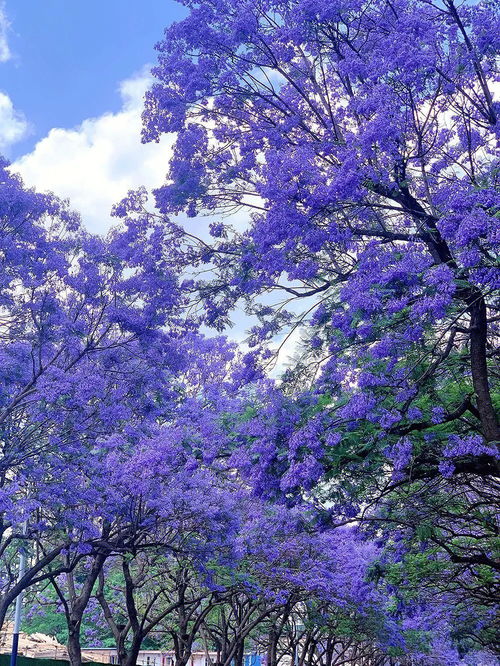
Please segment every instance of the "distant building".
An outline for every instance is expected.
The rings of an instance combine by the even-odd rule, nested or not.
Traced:
[[[26,657],[62,660],[70,660],[66,647],[58,642],[55,638],[41,633],[27,634],[21,631],[19,641],[19,654]],[[175,666],[175,652],[167,650],[141,650],[136,661],[137,666]],[[91,661],[106,664],[118,664],[118,654],[115,648],[90,647],[92,648],[82,648],[82,661],[87,662]],[[194,651],[186,666],[213,666],[217,661],[217,652]],[[10,654],[12,646],[12,624],[6,624],[0,634],[0,654]],[[263,659],[258,655],[248,653],[245,657],[244,666],[263,666]]]
[[[167,650],[141,650],[136,661],[137,666],[175,666],[175,652]],[[82,657],[87,661],[93,661],[108,664],[118,664],[118,654],[116,649],[112,648],[99,648],[82,648]],[[210,666],[216,663],[217,657],[217,652],[194,651],[189,660],[187,666]],[[244,660],[244,666],[262,666],[262,659],[260,655],[250,654],[246,654]]]
[[[175,666],[175,652],[166,650],[140,650],[136,663],[139,666]],[[93,661],[108,664],[118,664],[118,654],[116,648],[106,648],[95,647],[91,648],[82,648],[82,655],[86,661]],[[208,653],[211,660],[208,660],[206,652],[197,651],[199,652],[193,652],[188,662],[187,666],[210,666],[210,661],[214,662],[216,658],[216,653]]]

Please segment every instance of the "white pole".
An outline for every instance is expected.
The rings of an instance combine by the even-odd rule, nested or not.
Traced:
[[[13,631],[12,650],[11,655],[10,666],[16,666],[18,653],[19,637],[22,615],[22,609],[24,590],[21,590],[16,598]],[[24,576],[26,568],[26,551],[24,540],[22,546],[19,552],[19,566],[17,582],[19,583]],[[27,521],[25,521],[23,525],[23,535],[27,535]]]

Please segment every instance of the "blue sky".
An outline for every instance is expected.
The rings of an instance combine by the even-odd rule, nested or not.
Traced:
[[[6,0],[2,6],[10,26],[6,32],[11,57],[0,66],[0,90],[8,94],[15,108],[24,115],[30,127],[30,133],[11,146],[9,151],[11,159],[30,151],[38,141],[54,127],[73,127],[86,118],[98,116],[107,111],[118,111],[121,105],[118,83],[155,60],[154,44],[162,37],[164,26],[185,15],[185,8],[172,0]]]
[[[22,176],[26,184],[42,191],[52,191],[61,197],[69,199],[90,231],[104,233],[112,224],[110,211],[129,191],[143,185],[151,189],[163,183],[168,167],[173,137],[165,136],[159,144],[142,145],[140,139],[143,94],[151,82],[149,70],[156,60],[155,43],[162,38],[165,27],[186,15],[186,9],[173,0],[0,0],[0,152],[12,162],[11,169]]]

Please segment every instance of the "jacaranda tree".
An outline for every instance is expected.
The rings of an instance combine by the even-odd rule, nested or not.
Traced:
[[[76,664],[81,617],[101,567],[111,554],[145,546],[167,532],[166,541],[171,541],[172,522],[181,521],[183,498],[188,492],[191,503],[188,514],[201,515],[199,494],[205,486],[203,507],[209,512],[210,480],[193,471],[193,455],[182,457],[183,430],[169,431],[177,409],[203,381],[208,388],[210,378],[223,379],[226,361],[234,353],[227,344],[192,334],[180,335],[183,324],[178,308],[181,299],[174,272],[164,257],[165,232],[135,225],[118,228],[105,239],[86,234],[77,219],[58,199],[29,190],[2,165],[0,185],[0,219],[2,226],[0,261],[2,265],[0,314],[2,323],[0,385],[0,548],[1,560],[0,627],[14,598],[28,586],[68,574],[81,562],[88,564],[89,584],[71,612]],[[138,482],[143,469],[153,470],[153,460],[144,461],[145,451],[153,448],[161,454],[168,480],[159,476],[147,486]],[[28,550],[28,566],[21,580],[17,580],[17,549]],[[202,371],[209,357],[210,371]]]
[[[105,238],[90,235],[63,201],[28,189],[0,163],[0,627],[18,592],[28,587],[44,596],[50,583],[66,620],[71,663],[81,665],[81,626],[102,611],[122,664],[134,664],[143,641],[160,630],[172,638],[178,664],[186,664],[197,640],[217,651],[218,665],[240,664],[250,640],[265,646],[269,666],[277,666],[280,654],[308,666],[358,660],[380,664],[482,664],[494,660],[494,606],[497,596],[498,396],[494,388],[499,320],[497,251],[499,240],[497,71],[500,18],[494,1],[402,0],[182,0],[188,17],[166,31],[144,113],[144,141],[156,141],[166,132],[176,133],[166,183],[155,192],[158,213],[146,211],[147,191],[134,191],[114,209],[119,223]],[[241,303],[254,322],[243,359],[225,340],[200,336],[200,325],[223,331]],[[278,382],[264,376],[278,349],[289,346],[295,355]],[[18,548],[28,551],[27,572],[17,581]]]
[[[260,320],[249,336],[255,357],[269,357],[269,340],[286,341],[292,331],[302,329],[302,343],[280,389],[290,397],[267,395],[262,398],[260,424],[246,425],[253,476],[278,480],[262,489],[266,492],[280,483],[284,496],[311,496],[335,522],[360,521],[387,545],[386,556],[400,572],[399,584],[419,588],[419,576],[454,596],[453,605],[473,600],[483,609],[495,600],[494,511],[498,474],[495,347],[498,336],[498,134],[497,69],[499,15],[494,3],[414,0],[386,1],[248,0],[235,4],[225,0],[185,1],[189,16],[166,30],[144,114],[144,141],[158,140],[165,131],[177,134],[165,185],[156,190],[156,203],[172,236],[171,256],[190,271],[184,287],[204,323],[222,329],[238,302]],[[209,230],[197,233],[174,218],[180,213],[209,216]],[[133,195],[122,210],[136,216],[138,195]]]

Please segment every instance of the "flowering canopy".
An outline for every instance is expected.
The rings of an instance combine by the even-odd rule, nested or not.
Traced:
[[[0,191],[2,233],[0,259],[3,266],[0,310],[2,321],[0,384],[0,551],[7,568],[2,573],[0,596],[0,625],[11,600],[32,581],[47,578],[46,565],[66,570],[97,548],[101,556],[126,543],[138,546],[179,527],[194,515],[214,534],[223,522],[231,523],[232,508],[224,509],[224,495],[209,471],[198,470],[194,453],[183,452],[191,435],[179,416],[173,429],[177,409],[194,410],[194,395],[225,379],[227,363],[235,352],[224,340],[206,340],[188,329],[182,336],[181,300],[176,275],[166,256],[163,229],[130,224],[112,232],[105,240],[85,233],[76,217],[57,199],[28,189],[2,165]],[[23,580],[16,583],[14,564],[18,539],[37,545]],[[23,524],[28,521],[27,533],[23,535]]]
[[[206,322],[216,323],[239,298],[278,289],[293,299],[308,298],[307,307],[319,331],[307,340],[314,360],[327,361],[321,373],[332,389],[345,381],[359,389],[341,414],[348,419],[371,416],[387,430],[406,419],[423,423],[415,404],[422,384],[457,348],[472,347],[469,367],[483,433],[487,440],[499,438],[487,380],[485,341],[491,290],[498,286],[491,249],[498,240],[495,151],[498,112],[491,93],[498,22],[488,2],[457,9],[451,0],[439,7],[418,1],[360,3],[244,1],[236,8],[223,1],[185,2],[191,11],[188,18],[166,30],[166,39],[158,45],[159,63],[153,71],[157,79],[146,99],[144,140],[155,140],[164,132],[178,132],[167,184],[156,191],[157,206],[168,215],[182,210],[221,213],[243,208],[251,212],[248,231],[234,233],[223,218],[210,227],[214,242],[185,252],[187,262],[213,263],[217,276],[207,285],[200,283]],[[255,331],[255,339],[266,339],[296,319],[293,311],[282,307],[253,306],[265,324]],[[398,408],[388,413],[376,395],[378,386],[395,386]],[[430,340],[431,344],[415,374],[410,368],[419,361],[415,351]],[[444,421],[451,415],[445,411],[426,420]]]
[[[356,457],[366,466],[392,466],[393,481],[401,480],[413,460],[423,474],[472,472],[485,476],[494,473],[499,430],[490,385],[490,356],[497,330],[495,249],[498,243],[497,166],[495,160],[498,106],[492,99],[498,19],[489,2],[458,7],[450,0],[439,6],[419,0],[388,2],[250,1],[237,4],[215,1],[184,3],[192,10],[185,20],[167,29],[165,40],[158,45],[159,62],[153,71],[156,81],[146,98],[144,140],[156,140],[164,132],[178,133],[166,184],[156,191],[157,202],[175,239],[173,254],[180,264],[212,268],[214,277],[184,284],[200,295],[201,320],[221,327],[240,298],[261,320],[249,339],[256,346],[307,321],[301,359],[284,376],[292,389],[317,377],[313,390],[323,411],[294,436],[304,444],[292,476],[301,485],[315,483],[322,474],[322,459],[332,458],[339,467]],[[215,215],[210,242],[186,232],[171,217],[181,211]],[[224,214],[247,210],[248,229],[233,230]],[[274,307],[257,297],[281,291],[284,300]]]
[[[27,189],[0,163],[0,318],[0,551],[7,563],[0,593],[0,618],[23,586],[79,572],[83,581],[66,605],[73,664],[80,664],[79,630],[96,578],[104,575],[106,558],[121,557],[125,570],[141,548],[160,548],[158,562],[170,551],[189,552],[211,593],[230,595],[227,579],[269,618],[299,600],[312,597],[327,628],[338,610],[377,627],[367,634],[384,656],[411,653],[423,663],[460,663],[460,651],[491,644],[491,610],[494,600],[494,496],[497,489],[499,432],[493,387],[495,343],[498,336],[498,103],[493,100],[500,24],[493,2],[398,0],[182,0],[190,15],[166,31],[144,113],[144,141],[158,140],[165,131],[177,134],[166,183],[155,192],[159,215],[145,212],[146,190],[134,191],[114,209],[122,223],[105,238],[88,235],[63,201]],[[241,302],[259,323],[250,330],[249,353],[240,358],[233,344],[199,335],[200,324],[222,331]],[[273,359],[272,341],[285,345],[295,330],[302,335],[294,359],[278,384],[265,378],[263,367]],[[11,564],[22,539],[38,544],[24,580],[16,584]],[[209,216],[208,230],[195,234],[175,216]],[[143,637],[136,616],[130,619],[136,651]],[[28,534],[20,531],[29,516]]]
[[[495,341],[498,337],[498,103],[494,99],[499,18],[493,3],[401,1],[246,0],[236,5],[225,0],[185,1],[189,17],[167,29],[158,49],[155,82],[145,99],[143,140],[157,140],[165,132],[177,133],[166,182],[154,195],[174,240],[171,252],[179,265],[189,266],[190,278],[183,285],[204,323],[222,329],[239,302],[260,319],[248,338],[254,355],[267,362],[273,338],[283,345],[298,328],[303,341],[279,388],[256,393],[252,410],[241,419],[233,458],[264,496],[313,499],[333,521],[362,521],[370,534],[383,529],[387,544],[402,542],[394,561],[414,566],[419,548],[448,567],[451,586],[490,604],[494,513],[500,435],[493,389]],[[180,213],[209,216],[208,232],[193,233],[193,223],[182,225],[174,218]]]

